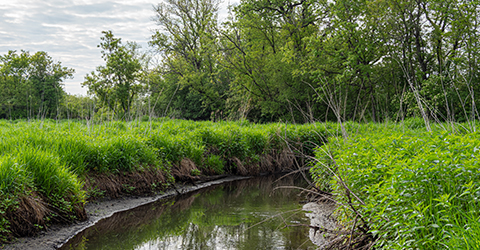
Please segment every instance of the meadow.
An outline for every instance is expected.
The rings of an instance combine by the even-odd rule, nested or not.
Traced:
[[[73,221],[86,219],[84,205],[89,200],[105,197],[117,197],[121,195],[144,194],[163,191],[176,181],[194,181],[200,176],[227,174],[252,175],[292,170],[300,166],[301,162],[295,162],[300,154],[313,155],[315,147],[324,143],[326,127],[335,124],[321,124],[291,125],[279,123],[260,125],[250,123],[246,121],[232,122],[195,122],[183,120],[160,119],[152,121],[139,121],[125,122],[115,121],[98,124],[82,121],[64,120],[0,121],[0,229],[1,241],[6,242],[18,236],[32,235],[53,223],[68,223]]]

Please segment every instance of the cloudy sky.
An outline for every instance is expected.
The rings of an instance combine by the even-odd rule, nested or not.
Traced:
[[[134,41],[141,45],[143,49],[148,49],[147,42],[156,26],[152,18],[154,17],[153,6],[163,0],[49,0],[0,0],[0,55],[6,54],[10,50],[24,50],[34,53],[38,51],[45,51],[56,61],[60,61],[62,65],[76,70],[74,79],[65,81],[65,90],[72,94],[86,94],[87,90],[80,86],[86,74],[94,70],[96,66],[103,65],[100,50],[97,46],[100,42],[101,32],[105,30],[111,30],[116,37],[122,38],[122,41]],[[219,15],[222,20],[226,15],[226,5],[238,2],[238,0],[224,0]]]

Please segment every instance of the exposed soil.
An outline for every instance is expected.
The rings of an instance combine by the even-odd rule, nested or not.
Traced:
[[[230,176],[224,176],[213,176],[204,180],[205,182],[194,185],[184,185],[176,184],[176,189],[169,190],[160,194],[144,197],[122,197],[114,199],[99,200],[87,203],[85,207],[88,216],[88,220],[74,224],[66,225],[55,225],[48,227],[46,231],[42,231],[36,237],[23,237],[16,239],[14,243],[5,246],[4,249],[26,250],[30,249],[35,250],[41,249],[48,250],[58,248],[72,237],[79,232],[103,219],[111,216],[115,213],[127,210],[162,199],[171,197],[180,193],[184,193],[193,191],[210,186],[241,179],[249,178],[250,177]]]
[[[332,214],[335,209],[335,205],[330,202],[309,202],[304,205],[303,208],[304,211],[312,211],[305,215],[310,218],[310,225],[314,227],[318,227],[323,228],[330,231],[335,231],[337,228],[337,224]],[[330,245],[330,240],[331,242],[333,234],[326,234],[311,228],[309,232],[309,236],[311,241],[321,249],[322,249]]]

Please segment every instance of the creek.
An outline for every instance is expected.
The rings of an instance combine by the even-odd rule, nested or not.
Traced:
[[[300,175],[292,175],[279,179],[278,174],[235,181],[194,191],[168,199],[158,201],[116,214],[99,222],[76,235],[61,247],[62,250],[125,249],[147,250],[156,249],[272,249],[317,249],[310,239],[313,233],[307,226],[285,226],[287,225],[310,224],[309,212],[304,211],[301,202],[305,199],[298,189],[288,188],[274,188],[280,186],[292,186],[305,187],[306,183]]]

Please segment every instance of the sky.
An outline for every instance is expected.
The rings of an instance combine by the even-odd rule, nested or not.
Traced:
[[[138,43],[144,50],[148,49],[148,42],[153,32],[157,27],[153,19],[155,14],[152,8],[163,0],[43,0],[0,0],[0,55],[4,55],[10,50],[25,50],[33,54],[38,51],[45,51],[56,61],[60,61],[63,66],[75,69],[74,78],[65,80],[65,91],[70,94],[87,95],[87,89],[80,87],[85,75],[104,63],[101,57],[101,49],[96,47],[100,43],[101,31],[111,30],[116,37],[121,38],[123,42],[130,41]],[[219,19],[224,19],[227,15],[227,5],[239,2],[239,0],[226,0],[220,4]]]

